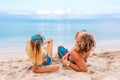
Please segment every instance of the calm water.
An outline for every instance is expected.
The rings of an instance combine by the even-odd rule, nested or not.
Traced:
[[[82,30],[83,29],[87,29],[85,30],[95,35],[96,40],[99,44],[97,44],[97,47],[100,47],[100,44],[99,42],[106,41],[120,41],[120,19],[110,19],[112,20],[104,19],[84,19],[82,20],[34,20],[16,21],[0,21],[0,54],[2,54],[6,52],[9,53],[20,52],[24,52],[24,49],[27,39],[31,38],[29,37],[37,33],[40,33],[44,35],[46,39],[51,38],[54,40],[54,46],[62,45],[66,46],[71,45],[71,47],[74,43],[74,34],[78,31]]]

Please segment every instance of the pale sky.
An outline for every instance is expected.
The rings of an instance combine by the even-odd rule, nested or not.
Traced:
[[[58,13],[62,14],[67,13],[79,13],[84,14],[84,13],[88,14],[101,13],[120,13],[120,0],[0,0],[0,12],[24,12],[22,13],[27,12],[32,12],[40,14]]]

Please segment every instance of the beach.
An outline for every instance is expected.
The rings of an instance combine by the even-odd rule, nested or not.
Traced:
[[[120,76],[119,78],[120,72],[120,48],[119,50],[120,44],[120,36],[119,38],[120,32],[120,23],[120,19],[88,19],[68,20],[50,20],[36,20],[32,19],[28,20],[11,20],[12,18],[9,20],[0,22],[0,73],[0,80],[67,80],[116,80],[120,80]],[[41,33],[45,38],[45,40],[52,38],[54,43],[53,44],[53,53],[57,53],[57,47],[61,45],[62,45],[69,50],[73,47],[75,41],[74,38],[75,33],[83,29],[84,29],[88,32],[92,33],[95,37],[96,43],[96,47],[88,59],[87,63],[86,63],[88,67],[88,71],[87,73],[81,72],[77,72],[69,68],[63,68],[60,59],[53,58],[53,61],[51,66],[56,65],[60,66],[60,67],[59,71],[51,73],[36,74],[32,72],[32,64],[29,60],[27,55],[26,54],[25,50],[26,42],[30,37],[37,33]],[[25,19],[24,15],[23,17],[22,15],[23,19]]]
[[[0,80],[120,80],[120,62],[120,51],[110,51],[102,52],[101,50],[101,53],[93,52],[92,53],[88,59],[86,65],[87,63],[88,71],[89,72],[77,72],[69,68],[66,68],[62,67],[61,60],[57,58],[53,58],[53,61],[51,67],[52,65],[56,65],[60,66],[60,67],[59,71],[55,72],[49,73],[36,74],[32,72],[32,63],[30,62],[26,53],[10,54],[4,55],[0,55]]]
[[[98,0],[100,1],[94,0],[69,0],[69,2],[66,0],[11,0],[1,0],[0,7],[0,80],[120,80],[120,0]],[[58,49],[59,46],[63,46],[69,51],[79,42],[76,39],[77,32],[83,31],[81,30],[84,30],[89,33],[93,35],[96,43],[95,47],[88,58],[86,63],[88,70],[88,72],[77,72],[72,69],[68,67],[63,67],[60,59],[55,57],[53,57],[52,64],[48,66],[51,66],[57,65],[60,67],[58,71],[50,73],[35,74],[32,70],[32,63],[29,59],[26,53],[26,45],[27,41],[31,39],[35,34],[39,34],[44,37],[45,42],[49,39],[53,39],[53,46],[52,50],[53,52],[53,56],[57,53]],[[89,41],[92,45],[93,44],[91,40]],[[40,41],[41,43],[41,38]]]

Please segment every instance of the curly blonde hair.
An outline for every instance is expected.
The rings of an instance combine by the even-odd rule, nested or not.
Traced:
[[[83,32],[85,33],[80,36],[82,37],[78,37],[79,32],[78,31],[75,35],[76,45],[76,50],[82,54],[86,53],[93,49],[94,48],[96,43],[95,44],[94,36],[91,34],[87,32]]]

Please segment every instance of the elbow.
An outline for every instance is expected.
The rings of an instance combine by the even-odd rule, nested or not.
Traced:
[[[36,74],[41,73],[38,69],[34,69],[32,70],[34,74],[35,72]]]
[[[33,69],[34,74],[35,73],[38,73],[38,71]]]
[[[39,65],[34,64],[32,72],[33,71],[35,73],[39,73],[38,66]]]
[[[86,70],[82,70],[82,72],[88,72],[87,68]]]
[[[75,71],[79,72],[88,72],[88,70],[86,69],[79,69]]]

